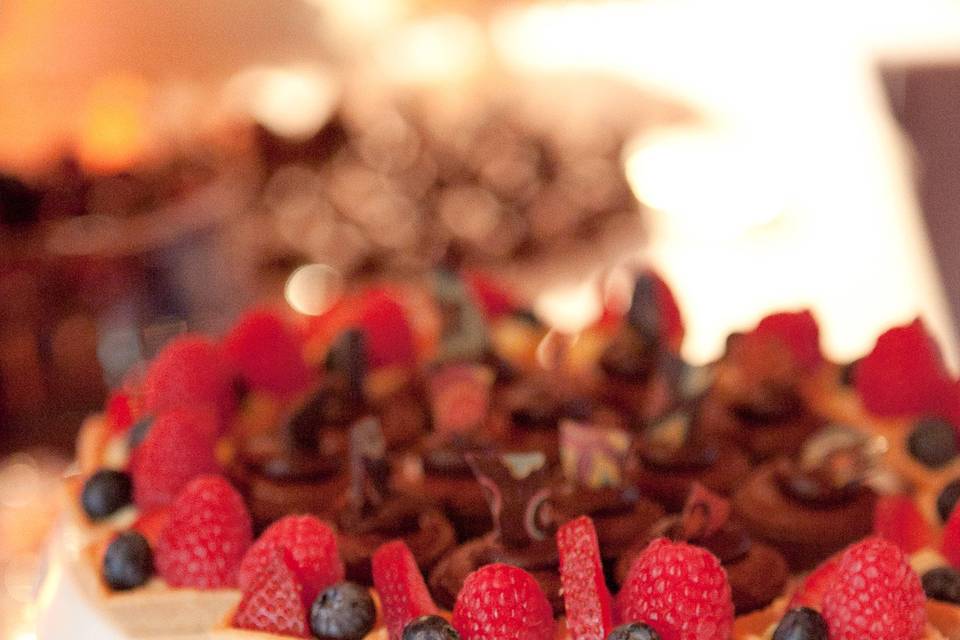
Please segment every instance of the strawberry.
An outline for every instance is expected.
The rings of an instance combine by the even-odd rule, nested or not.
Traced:
[[[401,640],[403,629],[408,622],[421,616],[437,614],[437,608],[432,599],[412,553],[403,541],[396,540],[381,545],[374,553],[371,561],[374,584],[380,596],[384,620],[388,630],[390,640]]]
[[[654,628],[663,640],[699,640],[703,638],[727,638],[731,635],[734,613],[730,587],[726,574],[718,559],[705,549],[680,542],[672,542],[664,538],[659,538],[650,543],[633,563],[617,601],[623,622],[643,622]]]
[[[919,578],[910,566],[906,557],[896,544],[874,536],[853,545],[842,554],[835,578],[828,586],[824,596],[822,614],[828,625],[830,640],[918,640],[924,636],[926,622],[925,595]]]
[[[535,578],[520,568],[510,565],[497,563],[483,566],[467,576],[455,603],[452,619],[452,624],[464,640],[552,640],[555,634],[552,607]]]
[[[392,295],[382,290],[375,290],[368,293],[364,300],[358,322],[365,335],[368,364],[373,369],[389,365],[413,365],[416,355],[414,335],[405,311]]]
[[[911,324],[890,329],[879,337],[872,351],[857,364],[854,375],[855,387],[865,407],[876,415],[888,417],[928,414],[950,416],[952,405],[955,401],[955,391],[943,364],[936,344],[926,330],[922,321],[918,319]]]
[[[807,607],[819,611],[822,606],[824,593],[835,578],[842,554],[842,551],[827,559],[806,576],[792,596],[788,609],[792,609],[800,607]]]
[[[171,341],[156,357],[147,371],[144,383],[144,410],[153,415],[180,408],[191,408],[207,405],[214,407],[217,411],[223,428],[228,422],[237,403],[233,388],[233,372],[221,348],[203,336],[192,334],[186,334]]]
[[[126,392],[119,390],[111,394],[106,403],[105,412],[106,421],[111,434],[120,434],[126,432],[134,423],[136,419],[135,406],[134,399]]]
[[[943,529],[941,550],[942,554],[954,568],[960,569],[960,509],[954,508],[951,513]]]
[[[239,569],[238,580],[241,589],[246,590],[257,579],[257,575],[270,565],[276,552],[281,549],[288,549],[291,553],[291,564],[304,591],[306,601],[311,602],[327,587],[343,580],[345,569],[338,550],[336,536],[330,526],[314,516],[287,516],[271,524],[252,545],[244,557]]]
[[[815,318],[809,310],[794,312],[783,312],[771,314],[763,318],[754,330],[755,335],[777,339],[788,349],[801,369],[807,371],[813,370],[824,361],[820,348],[819,337],[819,328]]]
[[[192,480],[180,493],[171,506],[168,520],[161,533],[155,552],[155,559],[158,572],[170,586],[203,589],[216,589],[236,586],[239,566],[252,541],[252,527],[250,517],[240,494],[221,476],[207,475]]]
[[[289,550],[274,550],[263,570],[255,574],[253,582],[248,585],[234,614],[232,621],[232,627],[267,633],[304,638],[311,637],[308,621],[308,611],[305,603],[303,589],[297,578]]]
[[[874,508],[874,533],[898,545],[905,554],[913,553],[930,545],[933,541],[933,533],[929,524],[921,513],[912,497],[905,495],[886,495],[878,498]]]
[[[214,434],[218,427],[216,419],[210,411],[183,409],[169,412],[156,417],[144,441],[133,451],[129,464],[129,470],[133,483],[135,504],[142,509],[164,506],[170,503],[181,489],[193,478],[202,474],[215,472],[218,468],[214,452]]]
[[[131,529],[143,535],[150,545],[151,548],[156,548],[163,529],[166,525],[169,515],[169,507],[162,507],[149,510],[140,514],[131,526]]]
[[[592,520],[585,515],[561,525],[557,533],[557,542],[562,586],[568,630],[577,640],[604,640],[614,627],[612,599],[606,585],[595,527]]]
[[[304,359],[302,342],[277,314],[264,310],[253,310],[245,313],[224,339],[223,348],[234,367],[252,389],[270,392],[283,397],[292,395],[304,390],[311,384],[311,373]]]

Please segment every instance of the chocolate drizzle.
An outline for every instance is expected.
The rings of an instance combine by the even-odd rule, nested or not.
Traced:
[[[528,453],[485,454],[471,453],[467,455],[467,460],[483,489],[489,504],[494,524],[494,534],[507,550],[524,549],[543,541],[551,535],[554,524],[553,510],[550,502],[551,494],[544,453]]]

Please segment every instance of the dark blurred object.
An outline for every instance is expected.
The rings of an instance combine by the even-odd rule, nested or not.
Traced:
[[[38,220],[40,195],[24,183],[13,177],[0,174],[0,225],[16,229],[20,229],[35,224]]]
[[[960,243],[960,108],[960,66],[943,65],[939,66],[888,68],[883,71],[893,112],[913,144],[917,171],[918,191],[930,241],[934,251],[955,326],[960,326],[960,252],[956,251]]]

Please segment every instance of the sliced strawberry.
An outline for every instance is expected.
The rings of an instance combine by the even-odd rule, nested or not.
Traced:
[[[118,434],[126,432],[135,422],[136,417],[133,398],[127,393],[121,390],[113,393],[109,398],[107,402],[105,411],[106,421],[111,434]]]
[[[437,608],[431,597],[422,575],[410,550],[402,540],[396,540],[384,544],[375,551],[371,561],[374,584],[380,596],[384,620],[388,630],[390,640],[401,640],[404,626],[413,619],[425,615],[437,614]]]
[[[303,638],[311,637],[308,621],[308,612],[302,588],[292,567],[289,551],[282,550],[273,552],[270,562],[263,571],[258,573],[255,580],[244,593],[232,620],[232,627],[273,634]]]
[[[604,640],[614,627],[612,598],[606,585],[595,527],[589,516],[581,516],[561,526],[557,533],[557,544],[559,552],[560,573],[568,628],[573,637],[579,640]]]

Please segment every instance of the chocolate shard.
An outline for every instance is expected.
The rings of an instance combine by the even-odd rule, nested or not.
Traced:
[[[368,416],[358,421],[351,427],[349,435],[350,505],[356,513],[370,512],[381,506],[389,494],[390,470],[386,454],[386,443],[380,422],[376,417]]]
[[[452,270],[440,267],[434,274],[434,296],[440,309],[442,321],[438,362],[468,361],[481,361],[489,348],[483,316],[459,274]]]
[[[623,482],[631,445],[631,437],[626,431],[613,427],[602,427],[585,420],[563,419],[560,424],[560,437],[561,461],[564,474],[567,480],[579,486],[594,489],[609,487],[619,487]]]
[[[483,488],[491,510],[495,532],[506,549],[521,549],[544,540],[551,535],[555,524],[550,502],[551,492],[545,455],[541,452],[519,453],[467,453],[467,460],[478,481]]]
[[[626,315],[627,323],[636,330],[645,338],[657,341],[661,338],[663,329],[661,317],[661,313],[657,299],[657,280],[650,272],[644,271],[638,275],[634,285],[629,309]]]
[[[362,402],[364,395],[364,383],[366,375],[366,362],[365,339],[363,332],[357,328],[350,328],[338,335],[331,346],[327,354],[325,365],[327,372],[342,379],[349,399],[355,402]]]

